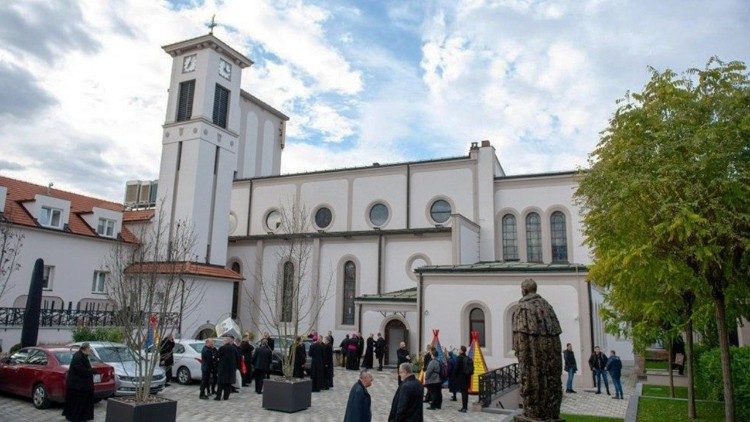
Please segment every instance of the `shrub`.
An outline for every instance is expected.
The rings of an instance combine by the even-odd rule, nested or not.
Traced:
[[[750,420],[750,346],[731,348],[731,355],[732,377],[737,416],[737,420]],[[723,387],[720,354],[720,349],[712,349],[712,350],[701,353],[696,370],[696,389],[700,397],[710,400],[723,400]]]
[[[120,327],[98,327],[94,329],[87,326],[80,327],[76,327],[73,331],[72,336],[74,342],[93,341],[107,341],[111,342],[122,343],[124,336]]]

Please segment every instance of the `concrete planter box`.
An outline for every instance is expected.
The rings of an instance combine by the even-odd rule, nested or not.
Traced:
[[[263,389],[262,408],[269,410],[273,410],[291,413],[307,409],[311,406],[312,381],[309,379],[271,379],[263,381]]]
[[[160,401],[149,403],[135,403],[128,400],[123,400],[116,398],[111,398],[107,400],[106,416],[105,422],[172,422],[176,421],[176,401],[167,399],[160,399]]]

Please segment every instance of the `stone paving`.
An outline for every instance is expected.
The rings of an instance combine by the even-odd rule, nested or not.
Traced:
[[[335,389],[312,394],[312,408],[293,414],[287,414],[262,410],[261,395],[254,394],[254,387],[244,388],[237,394],[232,394],[228,401],[198,400],[198,384],[186,386],[173,384],[160,395],[178,400],[178,421],[224,422],[251,421],[304,421],[309,422],[342,421],[350,387],[357,380],[358,372],[336,369],[334,381]],[[627,400],[634,383],[629,379],[625,388],[625,400],[614,400],[609,397],[581,391],[577,394],[565,394],[562,406],[563,413],[624,417]],[[35,422],[64,421],[60,404],[45,410],[35,410],[30,400],[0,393],[0,421],[31,421]],[[374,383],[369,389],[372,399],[373,421],[386,421],[393,395],[397,387],[394,369],[386,369],[382,372],[374,371]],[[477,421],[500,420],[500,416],[479,412],[459,413],[460,402],[450,401],[450,394],[444,389],[443,409],[436,411],[424,410],[425,421]],[[95,421],[105,421],[106,400],[95,405]],[[477,400],[476,396],[469,396],[470,404]]]

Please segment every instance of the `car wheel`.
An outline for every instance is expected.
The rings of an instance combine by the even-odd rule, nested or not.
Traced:
[[[34,386],[32,393],[32,398],[34,406],[38,409],[45,409],[49,407],[50,403],[47,391],[44,385],[40,383]]]
[[[180,384],[186,385],[190,383],[192,378],[191,379],[191,374],[189,369],[188,368],[183,366],[178,369],[177,374],[177,379]]]

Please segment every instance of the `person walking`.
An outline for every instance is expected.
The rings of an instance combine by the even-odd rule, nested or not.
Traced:
[[[90,346],[88,342],[84,342],[74,354],[70,362],[69,368],[66,376],[65,393],[65,401],[62,415],[69,421],[76,422],[82,422],[94,419],[94,383],[93,378],[95,371],[90,364],[89,357],[91,350]]]
[[[174,364],[174,360],[173,351],[175,344],[173,335],[169,334],[161,343],[160,350],[160,366],[162,366],[165,373],[166,377],[165,387],[170,386],[170,382],[172,379],[172,367]]]
[[[290,346],[290,357],[292,348],[293,348],[294,352],[294,356],[293,377],[298,378],[304,378],[304,367],[306,362],[307,352],[304,345],[302,337],[297,337],[296,342]]]
[[[328,341],[328,337],[323,338],[323,362],[324,368],[323,389],[333,388],[334,367],[333,358],[333,343]]]
[[[218,382],[219,386],[214,399],[218,401],[222,399],[222,392],[223,394],[223,399],[228,400],[231,390],[232,390],[231,385],[236,378],[237,354],[236,348],[235,346],[229,337],[225,337],[224,344],[218,349]]]
[[[250,342],[249,336],[245,336],[240,346],[243,361],[245,369],[244,373],[242,375],[242,386],[245,387],[249,385],[252,381],[252,357],[254,348]]]
[[[270,372],[270,368],[272,357],[272,352],[268,345],[267,340],[265,339],[261,341],[261,345],[257,348],[253,357],[254,373],[255,390],[257,394],[261,394],[263,389],[263,384],[264,380]]]
[[[359,380],[352,386],[350,391],[344,418],[344,422],[370,422],[372,419],[371,404],[371,397],[367,390],[372,384],[373,376],[366,368],[360,372]]]
[[[605,368],[609,373],[612,379],[613,384],[615,391],[615,397],[612,399],[623,399],[623,392],[621,382],[621,377],[622,363],[620,359],[616,354],[614,350],[611,350],[609,359],[606,364]]]
[[[401,341],[399,345],[399,349],[396,351],[398,368],[400,368],[403,363],[410,363],[411,358],[408,350],[406,346],[405,342]],[[399,387],[403,383],[400,376],[397,377]]]
[[[605,354],[601,352],[600,346],[596,346],[594,349],[594,353],[590,356],[588,363],[595,376],[597,390],[595,394],[601,394],[601,383],[603,378],[607,395],[610,395],[606,369],[607,359]]]
[[[391,408],[389,414],[388,421],[399,422],[412,421],[419,422],[423,421],[422,386],[413,374],[411,363],[406,362],[400,364],[398,368],[398,373],[400,381],[400,385],[397,390],[392,401]]]
[[[366,342],[366,347],[363,360],[362,366],[366,369],[372,369],[373,365],[374,342],[374,335],[371,333]]]
[[[377,335],[377,339],[374,346],[375,355],[378,362],[378,371],[382,371],[383,367],[383,359],[386,347],[386,343],[380,332]]]
[[[564,369],[568,376],[566,386],[566,393],[577,393],[573,389],[573,383],[574,375],[577,371],[577,366],[576,361],[572,347],[571,343],[567,343],[566,348],[563,353],[564,355]]]
[[[310,345],[309,351],[309,355],[311,359],[310,374],[312,382],[312,392],[320,392],[323,387],[323,381],[325,370],[323,362],[323,346],[319,338],[318,340]]]
[[[459,412],[466,413],[468,408],[468,391],[470,384],[470,379],[474,372],[473,362],[466,354],[467,349],[466,346],[462,345],[459,350],[459,354],[456,359],[456,363],[454,385],[457,391],[461,392],[462,406]]]
[[[424,374],[424,383],[428,390],[430,399],[430,405],[427,410],[437,410],[441,408],[442,404],[442,393],[441,366],[440,362],[437,358],[437,353],[435,348],[433,347],[430,352],[431,358]]]
[[[211,339],[207,339],[201,353],[201,379],[199,399],[207,400],[209,398],[207,393],[210,393],[210,388],[212,368],[214,363],[213,340]]]

